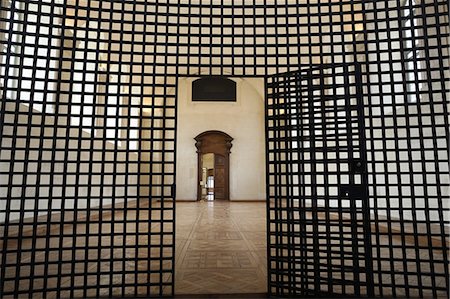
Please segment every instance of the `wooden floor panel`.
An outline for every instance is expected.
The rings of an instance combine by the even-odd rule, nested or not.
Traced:
[[[248,294],[263,293],[267,292],[266,248],[266,242],[265,203],[217,201],[213,202],[201,202],[177,203],[176,242],[177,251],[176,261],[175,294]],[[184,242],[183,249],[180,249],[180,242]]]

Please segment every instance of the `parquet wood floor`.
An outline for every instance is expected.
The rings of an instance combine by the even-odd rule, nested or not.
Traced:
[[[177,203],[176,234],[176,259],[175,294],[228,294],[267,293],[266,244],[266,214],[265,203],[247,202],[214,201],[216,202],[201,202]]]
[[[147,220],[162,217],[159,210],[148,211],[122,210],[102,215],[102,223],[93,216],[88,224],[82,220],[65,225],[62,240],[59,231],[61,225],[57,223],[48,237],[46,228],[37,228],[35,240],[32,230],[24,230],[20,238],[9,238],[6,259],[9,266],[5,272],[4,290],[10,292],[16,288],[25,293],[31,288],[39,290],[45,287],[43,276],[47,276],[46,288],[53,290],[47,293],[47,298],[89,297],[136,296],[147,292],[145,284],[149,282],[170,281],[170,273],[160,276],[156,269],[171,269],[171,263],[168,259],[161,263],[158,258],[161,253],[165,256],[171,256],[171,248],[147,250],[148,244],[159,245],[161,240],[158,236],[150,238],[144,234],[138,236],[135,232],[157,232],[161,230],[157,223],[146,225]],[[257,294],[255,298],[266,293],[267,268],[266,235],[266,211],[265,202],[177,202],[175,264],[175,294],[187,294],[193,298],[224,298],[228,296],[243,298],[244,294]],[[424,294],[431,294],[431,285],[441,289],[440,294],[444,293],[447,280],[444,259],[441,251],[431,249],[426,246],[434,241],[422,242],[420,238],[414,239],[420,246],[400,234],[390,239],[382,235],[377,242],[382,245],[373,252],[375,277],[377,284],[390,285],[394,279],[397,284],[397,296],[406,296],[404,284],[417,286],[420,278],[421,284],[428,287]],[[394,269],[401,273],[405,268],[410,273],[405,281],[404,276],[395,274]],[[418,288],[410,289],[409,297],[419,297]],[[341,265],[340,257],[331,254],[333,264]],[[163,238],[163,244],[171,244],[172,238]],[[331,275],[337,279],[342,279],[339,271]],[[159,288],[151,286],[149,291],[156,294]],[[404,251],[399,250],[404,242],[409,246]],[[58,295],[54,289],[61,285],[62,292]],[[137,289],[126,286],[142,283]],[[431,282],[431,273],[439,277]],[[171,291],[167,286],[163,291],[169,295]],[[132,275],[136,269],[144,274]],[[42,298],[41,294],[35,293],[33,298]],[[83,294],[84,286],[92,287]],[[16,267],[13,261],[20,261],[21,265]],[[69,288],[75,288],[74,294],[69,293]],[[407,257],[407,269],[402,260]],[[126,223],[112,220],[127,219]],[[379,226],[379,232],[388,229]],[[349,260],[342,263],[350,267]],[[327,254],[319,251],[319,257]],[[32,248],[40,249],[33,254]],[[419,231],[427,233],[421,226]]]

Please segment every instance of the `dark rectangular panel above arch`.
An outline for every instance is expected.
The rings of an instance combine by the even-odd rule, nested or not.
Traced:
[[[212,76],[208,77],[204,77],[196,80],[192,83],[192,101],[209,102],[209,101],[216,102],[236,102],[236,82],[232,80],[222,76]]]

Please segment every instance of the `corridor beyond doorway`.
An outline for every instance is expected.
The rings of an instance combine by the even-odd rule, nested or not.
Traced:
[[[266,209],[265,202],[233,202],[225,201],[207,202],[202,201],[186,203],[177,202],[176,234],[176,275],[175,294],[222,294],[267,293],[266,242]]]

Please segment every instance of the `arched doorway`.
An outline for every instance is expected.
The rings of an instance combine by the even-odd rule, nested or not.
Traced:
[[[229,156],[233,138],[224,132],[218,131],[206,131],[195,137],[198,156],[198,169],[197,192],[197,200],[205,199],[212,200],[229,200],[229,164]]]

